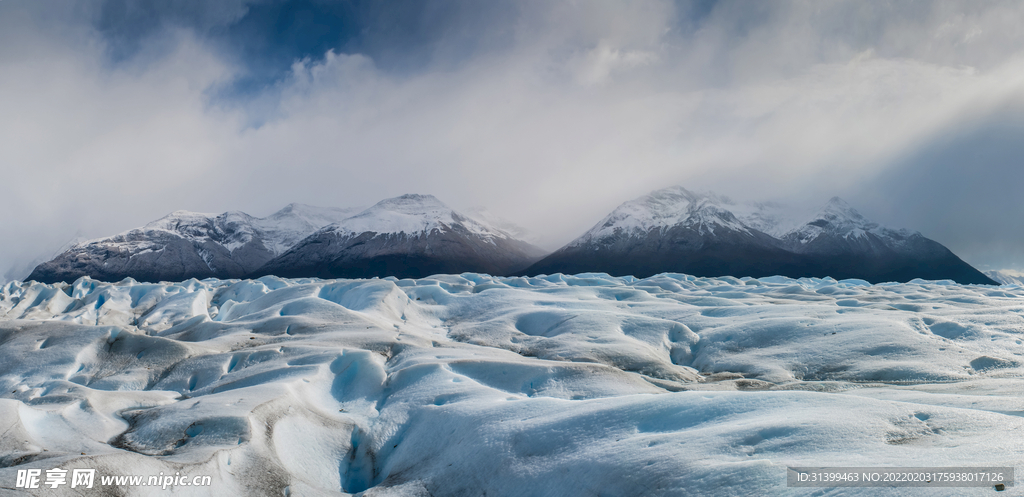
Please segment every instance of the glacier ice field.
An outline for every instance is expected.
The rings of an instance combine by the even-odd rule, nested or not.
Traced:
[[[71,285],[11,282],[0,290],[0,495],[13,494],[17,470],[95,468],[101,475],[210,474],[211,487],[174,487],[174,495],[314,495],[419,496],[436,495],[552,496],[573,495],[948,495],[990,495],[994,488],[787,488],[787,466],[1024,466],[1024,286],[962,286],[944,280],[872,285],[860,280],[765,278],[703,278],[667,273],[644,279],[593,274],[503,278],[468,273],[416,279],[324,280],[315,279],[193,280],[178,283],[100,282],[83,277]],[[167,495],[167,490],[129,486],[117,489],[122,495]],[[80,495],[65,486],[39,495]],[[1022,495],[1015,485],[999,495]]]

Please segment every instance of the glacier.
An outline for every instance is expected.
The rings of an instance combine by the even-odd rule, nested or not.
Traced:
[[[466,273],[415,279],[323,279],[189,280],[177,283],[101,282],[83,277],[71,284],[9,282],[0,292],[0,493],[10,492],[18,470],[94,468],[102,475],[211,475],[212,487],[174,487],[182,495],[850,495],[946,495],[950,489],[851,488],[786,488],[786,466],[1020,466],[1024,459],[1024,401],[1019,394],[1024,363],[1024,285],[978,286],[924,280],[873,285],[861,280],[705,277],[665,273],[642,279],[594,274],[505,277]],[[124,495],[165,494],[152,487],[99,488]],[[957,495],[990,494],[987,488],[956,488]],[[78,495],[65,486],[46,495]]]

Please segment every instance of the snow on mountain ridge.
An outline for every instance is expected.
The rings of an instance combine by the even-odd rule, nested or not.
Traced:
[[[656,229],[663,229],[678,225],[695,227],[701,234],[714,234],[715,227],[723,227],[730,230],[749,233],[751,228],[778,238],[799,229],[806,223],[807,213],[788,205],[776,202],[737,202],[730,198],[710,191],[697,193],[680,186],[674,186],[652,192],[647,195],[623,203],[597,225],[570,244],[576,246],[612,236],[617,233],[640,236]]]
[[[800,244],[806,244],[820,236],[827,233],[847,239],[854,238],[863,238],[869,233],[897,244],[917,233],[906,229],[893,229],[868,220],[855,209],[839,197],[832,197],[826,205],[815,214],[811,221],[785,234],[786,238],[797,240]]]
[[[201,244],[210,241],[223,245],[229,252],[233,252],[237,249],[245,245],[261,234],[258,224],[258,219],[241,211],[229,211],[219,215],[214,215],[185,211],[176,211],[172,214],[146,225],[143,229],[160,229],[178,234],[195,243]]]
[[[217,214],[178,210],[164,217],[146,224],[142,227],[127,231],[115,236],[88,241],[86,244],[124,236],[135,231],[161,230],[181,236],[195,243],[201,244],[210,241],[223,245],[230,253],[258,238],[272,254],[279,255],[299,241],[324,226],[345,219],[360,208],[329,208],[293,203],[267,217],[259,218],[240,211],[233,211]]]
[[[258,268],[324,225],[319,222],[340,220],[351,215],[353,209],[333,209],[293,204],[265,218],[258,218],[239,211],[212,214],[180,210],[142,226],[108,237],[89,240],[75,245],[35,267],[27,278],[42,281],[68,281],[86,275],[114,281],[129,277],[147,281],[157,281],[212,277],[239,278]]]
[[[914,279],[951,279],[960,283],[994,284],[993,280],[976,270],[939,243],[910,230],[894,230],[868,220],[838,197],[834,197],[807,222],[797,223],[794,209],[775,203],[737,203],[726,197],[709,192],[697,194],[678,186],[656,191],[623,204],[583,235],[524,270],[523,274],[602,272],[619,275],[648,276],[662,272],[675,272],[704,276],[732,275],[737,276],[831,276],[839,279],[856,278],[874,282],[907,281]]]
[[[1003,269],[999,270],[989,270],[983,271],[984,274],[1003,285],[1024,285],[1024,272],[1011,269]]]
[[[271,221],[286,222],[291,219],[297,219],[313,226],[325,226],[349,217],[365,209],[365,206],[359,207],[344,208],[334,207],[321,207],[298,203],[291,203],[267,217],[261,219],[264,221]]]
[[[164,231],[179,235],[187,234],[176,231],[176,226],[180,226],[182,221],[189,221],[192,225],[201,220],[205,222],[219,215],[211,213],[205,213],[183,210],[177,210],[163,217],[136,228],[132,228],[110,236],[91,238],[81,238],[74,240],[57,251],[57,255],[71,249],[84,247],[90,245],[108,243],[124,243],[131,234],[154,230]],[[201,235],[192,235],[196,237]]]
[[[408,194],[381,201],[360,213],[337,223],[322,228],[263,266],[250,276],[274,275],[286,277],[367,278],[376,276],[419,277],[434,274],[459,274],[467,271],[494,274],[511,274],[530,265],[543,255],[543,250],[518,239],[504,231],[455,211],[432,195]]]
[[[693,226],[702,232],[713,233],[716,226],[738,231],[747,231],[748,227],[741,222],[727,209],[722,206],[729,200],[711,192],[695,193],[678,185],[653,192],[649,194],[622,204],[595,226],[569,245],[576,246],[616,236],[641,236],[654,230],[663,229],[682,224]]]
[[[236,210],[217,215],[187,211],[176,211],[142,227],[75,247],[36,267],[29,277],[38,281],[73,281],[84,274],[114,282],[129,276],[141,281],[177,281],[190,278],[244,278],[266,269],[266,274],[286,273],[307,276],[303,271],[325,271],[338,269],[330,264],[342,264],[350,277],[384,276],[395,271],[430,271],[434,273],[476,271],[503,274],[523,268],[543,255],[542,250],[515,238],[506,232],[456,212],[431,195],[405,195],[381,201],[367,209],[332,209],[292,204],[265,218],[257,218]],[[350,258],[340,262],[330,258],[338,255],[336,248]]]
[[[443,233],[458,225],[475,235],[487,238],[498,238],[513,239],[512,235],[500,229],[455,211],[432,195],[408,194],[383,200],[356,215],[322,228],[320,232],[333,232],[339,234],[357,234],[371,232],[380,235],[401,233],[415,235],[439,230]]]

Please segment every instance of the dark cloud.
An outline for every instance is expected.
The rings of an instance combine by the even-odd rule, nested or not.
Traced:
[[[476,53],[511,43],[521,5],[510,1],[478,2],[466,0],[397,0],[384,2],[372,0],[233,0],[213,2],[197,0],[176,0],[161,2],[146,0],[105,0],[94,25],[106,39],[111,57],[116,61],[128,59],[143,49],[149,41],[170,29],[187,29],[220,49],[225,56],[238,63],[246,70],[235,83],[235,89],[248,92],[259,90],[285,76],[296,59],[320,60],[329,49],[339,53],[358,53],[370,56],[383,70],[409,72],[468,59]]]
[[[92,26],[102,37],[110,63],[117,64],[132,61],[142,52],[149,52],[155,44],[173,42],[166,37],[169,30],[189,30],[203,35],[235,24],[248,14],[250,6],[261,0],[229,0],[210,2],[199,0],[173,0],[161,1],[139,0],[104,0],[93,5]]]
[[[1024,263],[1024,196],[1024,106],[1018,101],[1011,101],[995,111],[952,123],[892,162],[882,174],[861,186],[855,195],[866,211],[895,225],[911,227],[945,244],[962,257],[983,266],[1020,268]]]

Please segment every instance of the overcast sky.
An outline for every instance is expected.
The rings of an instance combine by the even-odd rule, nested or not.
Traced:
[[[822,204],[837,194],[877,222],[921,231],[980,268],[1024,267],[1024,2],[1014,1],[631,1],[471,0],[399,1],[263,0],[1,0],[0,5],[0,188],[0,270],[49,254],[73,236],[102,237],[144,224],[177,209],[213,212],[240,210],[263,217],[290,202],[335,206],[365,205],[404,193],[431,193],[456,208],[482,206],[537,233],[544,247],[557,248],[586,230],[621,202],[673,184],[749,200],[787,199],[795,203]]]

